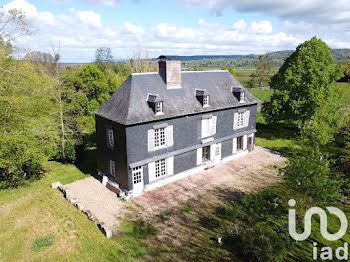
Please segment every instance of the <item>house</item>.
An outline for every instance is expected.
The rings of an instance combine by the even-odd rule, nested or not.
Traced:
[[[97,161],[98,174],[102,177],[103,184],[113,191],[123,196],[135,196],[149,190],[243,155],[254,149],[254,137],[256,130],[257,105],[259,100],[254,97],[227,71],[181,71],[181,61],[169,61],[163,55],[159,61],[159,72],[149,73],[133,73],[101,108],[96,111]]]

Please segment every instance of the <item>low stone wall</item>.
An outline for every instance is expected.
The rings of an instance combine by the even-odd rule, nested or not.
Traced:
[[[68,189],[66,189],[59,181],[54,183],[53,184],[52,182],[51,187],[55,189],[59,189],[63,194],[66,199],[78,209],[86,215],[88,219],[96,224],[100,230],[107,238],[111,238],[112,236],[112,230],[106,227],[106,225],[102,222],[101,222],[93,215],[91,211],[87,209],[79,202],[77,200]]]

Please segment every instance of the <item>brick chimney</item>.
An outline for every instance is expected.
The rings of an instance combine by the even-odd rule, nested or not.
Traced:
[[[166,56],[159,56],[159,62],[158,60],[159,66],[159,73],[163,80],[166,84],[167,85],[167,89],[177,89],[181,88],[181,61],[173,61],[167,60]]]

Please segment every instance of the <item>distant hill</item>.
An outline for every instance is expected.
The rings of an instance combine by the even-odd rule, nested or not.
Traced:
[[[199,66],[203,66],[209,63],[218,64],[237,66],[246,66],[253,65],[259,56],[259,55],[250,54],[248,55],[205,55],[183,56],[174,56],[170,55],[165,57],[171,60],[180,60],[184,62],[184,64],[192,64],[191,61]],[[276,66],[281,66],[287,57],[292,54],[293,50],[282,50],[284,51],[279,51],[268,53],[271,59],[272,63]],[[332,49],[332,54],[334,58],[336,63],[341,63],[342,60],[346,59],[350,59],[350,49]],[[153,62],[157,60],[157,58],[152,58]],[[214,60],[210,62],[208,60]]]

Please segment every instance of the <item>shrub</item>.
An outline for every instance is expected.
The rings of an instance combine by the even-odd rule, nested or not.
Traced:
[[[264,222],[260,222],[250,228],[248,228],[242,236],[240,241],[241,251],[245,261],[284,261],[287,254],[286,246],[283,238],[268,224]]]
[[[45,159],[44,155],[37,147],[35,143],[35,139],[28,136],[22,135],[0,135],[0,180],[2,188],[7,187],[17,187],[26,179],[32,178],[36,179],[41,177],[42,173],[42,164]]]
[[[226,247],[227,247],[231,250],[237,250],[236,247],[240,245],[241,238],[244,233],[245,235],[245,232],[248,226],[247,223],[245,223],[239,220],[235,220],[229,225],[221,229],[222,234],[224,243]]]
[[[344,182],[339,178],[331,177],[330,174],[329,162],[326,155],[322,153],[316,148],[305,148],[303,152],[290,158],[287,165],[284,169],[284,179],[290,187],[301,192],[304,192],[311,196],[315,199],[321,201],[333,201],[339,199],[341,196],[341,188]]]

